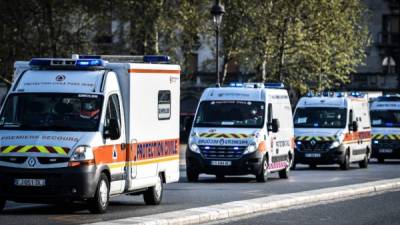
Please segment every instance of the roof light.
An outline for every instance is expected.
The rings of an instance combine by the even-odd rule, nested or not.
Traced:
[[[103,64],[105,64],[103,60],[97,59],[80,59],[76,61],[76,66],[79,67],[100,67],[105,65]]]
[[[282,83],[266,83],[263,85],[267,88],[285,88],[284,84]]]
[[[313,97],[314,96],[314,92],[312,91],[308,91],[310,92],[307,92],[306,96],[309,97]]]
[[[345,96],[343,92],[337,92],[336,95],[336,97],[344,97]]]
[[[160,62],[169,62],[170,58],[169,56],[161,55],[145,55],[147,56],[143,56],[143,61],[147,63]]]
[[[104,61],[100,59],[80,59],[76,60],[72,59],[59,59],[39,58],[35,58],[30,61],[29,65],[32,67],[54,67],[61,68],[84,68],[101,67],[105,66],[105,61]]]
[[[101,56],[99,55],[80,55],[79,54],[78,59],[101,59]]]
[[[231,85],[228,86],[233,87],[243,87],[243,83],[233,83],[235,82],[229,84]]]

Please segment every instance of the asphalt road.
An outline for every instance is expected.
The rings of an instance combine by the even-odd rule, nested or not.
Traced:
[[[8,202],[5,210],[0,217],[0,224],[75,224],[112,220],[135,216],[141,216],[177,210],[210,205],[238,200],[242,200],[285,193],[290,193],[329,187],[333,187],[399,177],[400,161],[394,161],[383,164],[371,163],[369,169],[359,169],[357,164],[353,164],[349,171],[342,171],[336,166],[324,166],[319,167],[315,170],[309,170],[308,167],[299,165],[297,170],[291,173],[291,177],[287,180],[278,178],[278,174],[272,174],[270,179],[265,183],[257,183],[253,176],[237,177],[229,177],[222,181],[217,181],[214,176],[201,176],[199,183],[187,183],[186,180],[184,167],[181,168],[181,182],[167,185],[164,194],[164,198],[161,206],[145,206],[141,196],[121,196],[112,198],[108,212],[102,215],[92,215],[86,210],[84,205],[65,206],[21,204],[19,203]]]
[[[287,225],[291,224],[302,225],[332,224],[339,225],[396,225],[400,224],[400,191],[396,192],[389,192],[387,193],[333,203],[323,204],[295,209],[290,209],[276,213],[272,213],[251,217],[243,218],[236,220],[228,220],[219,224],[242,225],[254,224],[263,225]]]

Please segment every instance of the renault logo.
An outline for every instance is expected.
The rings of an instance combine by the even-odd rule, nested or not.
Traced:
[[[65,80],[66,76],[65,78],[65,75],[60,74],[62,75],[57,75],[56,77],[56,81],[60,81],[60,82]]]
[[[316,143],[316,141],[315,140],[311,140],[310,143],[313,147]]]
[[[224,139],[220,139],[219,143],[220,145],[224,145]]]
[[[28,164],[30,167],[34,167],[36,163],[36,160],[33,158],[29,158],[28,160]]]

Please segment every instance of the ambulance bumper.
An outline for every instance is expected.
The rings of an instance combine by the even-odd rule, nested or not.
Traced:
[[[0,167],[0,198],[20,202],[49,203],[64,201],[69,201],[84,200],[93,197],[95,192],[99,175],[96,171],[96,166],[92,165],[88,166],[44,169],[24,169],[18,168]],[[39,186],[21,186],[16,184],[16,179],[44,180],[44,186],[42,182]]]
[[[209,159],[204,158],[201,154],[197,153],[187,150],[186,157],[186,166],[192,169],[194,169],[200,173],[210,174],[217,175],[237,175],[258,174],[261,169],[263,156],[261,152],[257,151],[253,153],[242,155],[240,158],[234,159],[225,158],[221,159]]]
[[[330,149],[326,151],[301,151],[300,152],[298,148],[295,148],[295,158],[294,163],[305,164],[313,164],[317,165],[318,164],[323,165],[336,164],[340,164],[344,162],[345,158],[345,150],[344,146],[338,146],[340,147]]]
[[[372,145],[372,153],[371,157],[374,158],[393,159],[399,159],[400,157],[400,142],[399,140],[395,140],[391,141],[391,140],[378,141],[375,144],[375,140],[373,140]]]

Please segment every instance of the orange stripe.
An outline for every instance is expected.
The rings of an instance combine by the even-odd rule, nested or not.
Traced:
[[[180,75],[181,70],[168,70],[152,69],[129,69],[128,72],[131,73],[152,73],[169,74],[176,74]]]
[[[176,147],[177,155],[179,155],[179,139],[168,139],[164,140],[158,140],[146,142],[142,142],[133,144],[126,144],[126,146],[124,150],[121,149],[121,144],[116,144],[117,159],[113,159],[113,153],[114,145],[108,145],[98,146],[93,148],[93,152],[95,157],[95,163],[96,165],[122,162],[133,161],[138,161],[137,156],[137,148],[138,144],[152,143],[154,142],[177,141]],[[128,158],[127,156],[127,150],[129,154]],[[152,159],[158,158],[160,157],[155,157]],[[167,156],[163,156],[161,157],[165,157]]]

